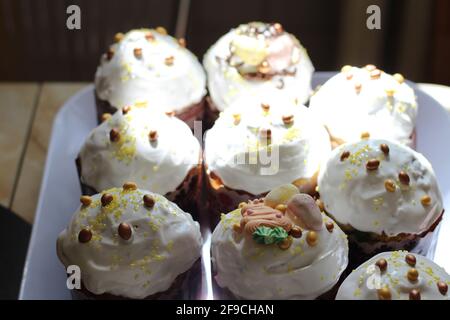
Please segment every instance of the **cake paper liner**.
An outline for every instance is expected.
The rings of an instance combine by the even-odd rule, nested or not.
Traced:
[[[431,235],[442,219],[444,211],[443,210],[438,219],[425,231],[419,234],[410,234],[404,233],[390,237],[386,235],[379,235],[374,233],[358,231],[347,225],[342,225],[337,222],[343,231],[347,234],[349,242],[349,266],[355,268],[380,252],[404,250],[410,251],[416,249],[421,244],[421,254],[426,256],[426,253],[429,249],[430,243],[428,242],[422,244],[421,240]],[[330,214],[329,216],[334,219]]]
[[[219,116],[220,112],[212,100],[210,96],[207,96],[205,100],[204,118],[203,122],[204,130],[210,129],[214,124],[214,123]]]
[[[143,300],[187,300],[196,299],[200,289],[201,279],[201,262],[199,258],[189,270],[177,276],[171,286],[166,291],[153,294],[142,299]],[[91,292],[82,284],[82,288],[71,290],[72,300],[133,300],[129,298],[106,293],[98,295]]]
[[[214,174],[208,174],[207,169],[205,164],[204,169],[204,182],[206,198],[205,201],[205,209],[203,213],[208,216],[211,228],[214,228],[220,220],[221,213],[225,214],[237,208],[239,203],[258,198],[264,197],[269,191],[255,195],[245,191],[232,189],[224,185],[220,180],[220,178],[214,176]],[[314,197],[317,197],[316,187],[317,185],[317,179],[318,171],[313,177],[306,179],[300,178],[291,183],[297,186],[302,193],[307,193]]]
[[[165,194],[164,197],[178,205],[183,211],[190,213],[195,220],[199,220],[199,205],[200,191],[202,183],[202,165],[200,162],[198,165],[192,168],[188,173],[185,178],[174,191]],[[82,166],[80,158],[76,158],[76,165],[82,194],[91,196],[100,192],[94,188],[84,183],[81,178],[81,166]],[[115,187],[121,187],[120,185]]]
[[[215,279],[215,276],[213,276],[213,280],[214,300],[247,300],[243,298],[234,294],[227,288],[223,288],[218,285]],[[340,286],[347,276],[347,272],[343,272],[335,285],[331,289],[317,297],[313,300],[334,300],[337,294],[338,290]]]
[[[179,112],[175,112],[175,116],[184,121],[192,130],[194,127],[194,121],[203,121],[204,115],[204,111],[206,102],[204,97],[200,102],[190,105],[184,108]],[[113,114],[119,109],[113,106],[106,100],[101,100],[95,92],[96,112],[98,125],[102,122],[101,118],[104,113],[108,113]]]
[[[332,147],[333,150],[342,144],[346,143],[345,141],[338,137],[331,134],[330,131],[326,125],[325,127],[326,129],[330,138],[330,142]],[[409,147],[415,150],[417,145],[417,141],[416,136],[417,138],[416,132],[415,128],[410,136],[411,144],[408,144]]]

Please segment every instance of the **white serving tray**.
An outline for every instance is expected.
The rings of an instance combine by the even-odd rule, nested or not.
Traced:
[[[56,255],[56,239],[60,231],[64,229],[79,204],[80,188],[75,163],[75,159],[80,148],[88,134],[96,125],[96,118],[94,94],[94,86],[90,85],[71,97],[58,112],[54,122],[40,194],[31,238],[25,265],[19,299],[71,299],[70,293],[66,286],[66,274]],[[450,209],[450,115],[431,97],[418,89],[416,91],[420,105],[417,128],[417,150],[424,154],[433,164],[444,199],[444,206]],[[440,231],[435,233],[428,256],[450,272],[450,218],[445,216],[440,226]],[[209,254],[210,232],[204,228],[203,269],[204,276],[202,298],[213,299]],[[334,72],[319,72],[314,75],[313,82],[314,87],[326,81]]]

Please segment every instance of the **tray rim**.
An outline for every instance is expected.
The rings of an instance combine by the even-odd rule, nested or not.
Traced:
[[[52,123],[52,127],[51,132],[48,150],[47,151],[42,180],[40,184],[39,195],[32,227],[32,230],[27,250],[25,262],[23,270],[18,300],[23,300],[23,297],[25,289],[25,284],[29,267],[31,251],[32,251],[36,244],[35,238],[37,237],[37,232],[35,227],[40,221],[42,213],[42,208],[44,199],[43,192],[48,182],[49,176],[48,172],[50,168],[51,161],[48,155],[54,152],[56,136],[55,133],[55,126],[57,122],[61,117],[61,114],[65,113],[69,106],[75,102],[80,96],[89,92],[94,88],[94,84],[92,83],[78,91],[65,101],[56,114]]]
[[[38,232],[36,226],[42,223],[44,195],[44,191],[49,179],[49,173],[54,157],[49,157],[49,155],[54,153],[57,146],[56,143],[55,127],[62,117],[61,115],[67,112],[68,108],[76,104],[75,101],[79,99],[79,97],[94,91],[94,84],[91,83],[79,90],[68,99],[64,103],[56,114],[52,123],[51,136],[50,134],[49,146],[47,151],[42,180],[40,186],[39,196],[35,213],[34,222],[25,261],[20,289],[19,298],[20,300],[24,299],[25,291],[25,285],[30,263],[30,257],[31,253],[37,244],[36,242],[37,232]],[[314,71],[312,82],[316,82],[322,79],[331,77],[337,71]],[[429,93],[423,91],[418,87],[416,83],[409,82],[416,91],[420,91],[424,94],[433,98]],[[204,246],[209,243],[212,231],[208,229],[208,232],[205,233]],[[205,299],[212,299],[213,297],[212,292],[206,291]],[[449,113],[438,101],[434,99],[435,103],[443,110],[447,113]],[[203,254],[205,247],[202,250],[202,260],[203,258]]]

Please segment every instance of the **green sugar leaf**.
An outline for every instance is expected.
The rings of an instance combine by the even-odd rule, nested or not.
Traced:
[[[288,235],[288,234],[283,228],[279,227],[271,228],[264,226],[259,226],[254,232],[252,236],[255,241],[260,244],[269,244],[278,243],[282,241],[289,236]]]
[[[271,235],[274,240],[275,243],[279,243],[281,242],[288,237],[288,233],[283,228],[279,227],[275,227],[271,232]]]
[[[270,244],[274,243],[273,238],[272,240],[271,233],[272,229],[268,227],[264,226],[259,226],[261,227],[257,227],[252,236],[255,241],[260,244]]]

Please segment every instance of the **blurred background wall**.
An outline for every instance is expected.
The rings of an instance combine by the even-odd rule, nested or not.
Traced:
[[[450,0],[283,0],[109,0],[0,0],[0,81],[91,81],[101,54],[106,50],[115,33],[139,27],[165,26],[171,34],[184,29],[189,49],[201,57],[212,43],[231,28],[241,23],[256,20],[280,22],[286,30],[296,35],[308,50],[317,70],[337,70],[344,64],[363,65],[373,63],[388,72],[400,72],[414,81],[440,83],[450,85]],[[81,30],[67,30],[66,25],[66,7],[76,3],[81,9]],[[366,25],[366,8],[374,3],[381,8],[381,30],[367,30]],[[177,17],[187,16],[187,25],[177,23]],[[183,12],[188,6],[190,11]]]

